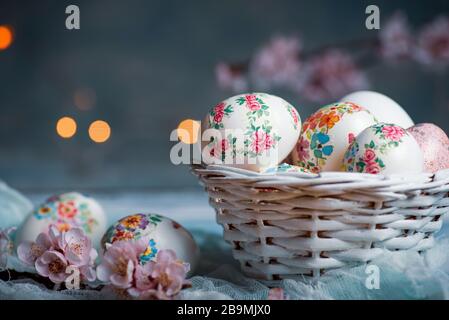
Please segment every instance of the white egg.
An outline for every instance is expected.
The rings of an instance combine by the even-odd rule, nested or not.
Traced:
[[[406,130],[399,126],[392,124],[379,123],[366,129],[360,133],[349,147],[345,155],[343,162],[343,171],[377,174],[381,173],[386,175],[397,174],[410,174],[423,172],[424,166],[424,161],[423,154],[418,143]]]
[[[266,174],[286,173],[309,173],[311,172],[307,169],[303,167],[292,165],[287,163],[283,163],[279,165],[274,167],[267,168],[267,169],[262,172]]]
[[[295,145],[301,130],[301,119],[296,109],[283,99],[276,96],[264,93],[253,93],[249,94],[242,94],[231,97],[216,105],[207,115],[202,127],[203,135],[203,160],[206,164],[222,164],[257,171],[262,171],[266,168],[278,165],[287,157]]]
[[[352,102],[369,110],[376,118],[380,122],[396,124],[406,129],[414,125],[413,121],[403,108],[396,102],[383,94],[371,91],[359,91],[350,94],[342,98],[340,101],[345,102]]]
[[[343,157],[350,143],[352,142],[356,135],[366,128],[376,123],[374,116],[368,111],[353,103],[335,103],[321,108],[306,120],[303,125],[303,131],[295,149],[293,150],[292,155],[293,163],[308,169],[313,173],[317,173],[321,171],[340,171]]]
[[[15,241],[16,247],[23,241],[34,241],[39,234],[43,232],[48,232],[50,226],[54,225],[61,231],[68,230],[74,227],[82,228],[86,235],[90,237],[94,246],[99,247],[101,238],[105,231],[107,226],[107,220],[104,211],[98,202],[94,199],[76,192],[72,192],[50,197],[46,202],[36,208],[25,220],[17,232]]]
[[[108,228],[102,240],[102,247],[106,248],[107,244],[111,244],[116,241],[127,240],[136,240],[142,237],[150,237],[147,252],[141,258],[144,262],[152,260],[156,257],[158,251],[170,249],[176,253],[177,258],[190,264],[190,272],[191,274],[197,265],[199,257],[199,249],[191,234],[183,227],[178,223],[166,217],[156,214],[144,214],[140,213],[127,216],[121,219]]]

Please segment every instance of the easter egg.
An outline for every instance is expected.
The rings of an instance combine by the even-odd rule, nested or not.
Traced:
[[[287,157],[295,145],[301,130],[301,119],[296,109],[282,98],[264,93],[250,93],[237,95],[222,101],[212,108],[202,125],[203,137],[203,144],[202,159],[207,164],[222,164],[260,172],[266,168],[278,165]]]
[[[31,202],[23,195],[17,191],[11,188],[6,184],[0,180],[0,231],[1,229],[5,230],[12,227],[16,227],[22,223],[26,218],[28,214],[32,211],[33,207]]]
[[[17,247],[23,241],[34,241],[40,233],[49,231],[50,226],[56,226],[59,231],[66,231],[74,227],[81,228],[86,235],[90,237],[94,246],[98,247],[102,236],[106,229],[107,225],[105,213],[99,203],[94,199],[76,192],[71,192],[50,197],[46,202],[37,207],[25,220],[17,232],[15,242]]]
[[[357,91],[342,98],[340,101],[345,102],[352,102],[370,111],[376,118],[380,122],[396,124],[404,128],[408,128],[414,125],[413,121],[403,108],[396,102],[392,99],[380,93],[371,91]]]
[[[353,103],[335,103],[321,108],[306,120],[303,125],[303,130],[300,138],[292,154],[293,163],[308,169],[313,173],[317,173],[321,171],[340,171],[343,157],[349,145],[357,135],[366,128],[376,123],[374,116],[367,110]]]
[[[359,134],[349,147],[344,157],[343,166],[343,171],[353,172],[377,174],[381,173],[386,175],[397,174],[407,174],[420,173],[423,171],[424,163],[423,155],[417,141],[403,128],[393,124],[378,123],[366,129]]]
[[[192,272],[197,264],[199,256],[199,250],[191,234],[177,222],[166,217],[156,214],[145,214],[139,213],[124,217],[109,227],[101,241],[103,249],[107,248],[107,245],[118,241],[137,240],[143,237],[148,237],[149,241],[147,250],[141,257],[142,262],[146,262],[152,260],[156,257],[158,251],[170,249],[174,251],[178,259],[190,264],[190,272]]]
[[[445,132],[442,129],[435,125],[430,123],[422,123],[407,129],[408,133],[412,135],[418,143],[423,153],[424,159],[424,166],[426,172],[434,173],[440,170],[449,168],[449,139]]]

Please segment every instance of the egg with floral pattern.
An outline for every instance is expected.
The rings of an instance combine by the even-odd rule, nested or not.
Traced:
[[[66,231],[74,227],[81,228],[86,235],[90,237],[94,246],[98,247],[102,236],[106,230],[107,224],[106,216],[102,207],[96,200],[80,193],[75,192],[71,192],[50,197],[45,202],[34,209],[27,217],[23,223],[18,229],[15,241],[17,247],[23,241],[34,241],[40,233],[49,231],[50,226],[55,225],[59,231]]]
[[[298,112],[290,103],[279,97],[264,93],[250,93],[233,96],[223,101],[212,108],[202,125],[203,136],[202,159],[207,164],[222,164],[260,172],[269,167],[275,166],[282,162],[289,154],[295,145],[301,130],[301,119]]]
[[[447,169],[449,168],[449,139],[445,132],[442,129],[435,125],[430,123],[422,123],[407,129],[408,133],[412,135],[418,143],[423,153],[425,169],[426,172],[434,173],[440,170]]]
[[[321,108],[311,116],[304,122],[301,136],[292,154],[293,163],[308,169],[313,173],[317,173],[321,171],[340,171],[343,158],[348,146],[361,131],[377,122],[374,116],[367,110],[353,103],[334,103]]]
[[[143,237],[148,237],[148,245],[147,249],[140,257],[141,264],[154,259],[159,251],[170,249],[174,251],[178,259],[190,264],[190,271],[192,273],[198,262],[199,254],[198,247],[193,237],[185,228],[175,221],[164,216],[157,214],[147,213],[149,214],[140,213],[127,216],[119,220],[108,228],[101,241],[102,248],[106,249],[108,245],[118,241],[138,240]]]
[[[343,170],[350,172],[391,175],[392,174],[415,174],[423,172],[424,164],[423,154],[417,141],[403,128],[394,124],[378,123],[362,131],[351,144],[345,154],[343,162]]]

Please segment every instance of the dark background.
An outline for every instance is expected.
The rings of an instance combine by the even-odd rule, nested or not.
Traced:
[[[382,19],[399,9],[405,12],[414,26],[420,26],[438,15],[449,13],[449,0],[421,1],[348,1],[321,0],[305,1],[246,0],[206,1],[46,1],[0,0],[0,24],[12,25],[16,39],[9,49],[0,52],[0,178],[13,186],[24,190],[61,188],[137,188],[141,187],[174,188],[197,187],[197,182],[186,166],[175,166],[170,163],[169,152],[173,143],[169,141],[170,132],[185,118],[201,119],[212,105],[231,94],[219,89],[213,76],[216,62],[245,60],[260,46],[276,34],[300,34],[308,49],[355,38],[369,37],[376,33],[365,29],[365,7],[370,4],[379,5]],[[449,132],[449,89],[447,73],[436,75],[411,62],[395,66],[382,65],[369,69],[371,88],[395,98],[417,122],[434,122]],[[103,144],[95,144],[87,136],[88,125],[95,119],[103,119],[111,123],[112,133],[110,140]],[[66,114],[78,121],[78,134],[66,141],[55,134],[55,122]],[[65,7],[70,4],[79,5],[81,13],[81,30],[70,31],[65,28]],[[318,106],[308,102],[292,92],[272,91],[300,107],[303,120]],[[88,92],[91,99],[90,109],[80,110],[73,99],[77,92]],[[441,97],[441,85],[447,94]]]

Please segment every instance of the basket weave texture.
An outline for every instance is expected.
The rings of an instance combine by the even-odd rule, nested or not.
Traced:
[[[230,167],[212,165],[208,166],[193,166],[192,170],[204,185],[210,197],[210,204],[216,211],[218,223],[224,227],[224,239],[233,245],[233,256],[240,261],[243,272],[250,277],[267,280],[276,280],[309,276],[316,278],[329,270],[368,262],[379,256],[386,250],[410,250],[423,251],[432,247],[434,243],[433,234],[441,228],[444,214],[449,211],[449,169],[433,174],[405,175],[389,176],[340,172],[324,172],[320,174],[288,173],[262,174]]]

